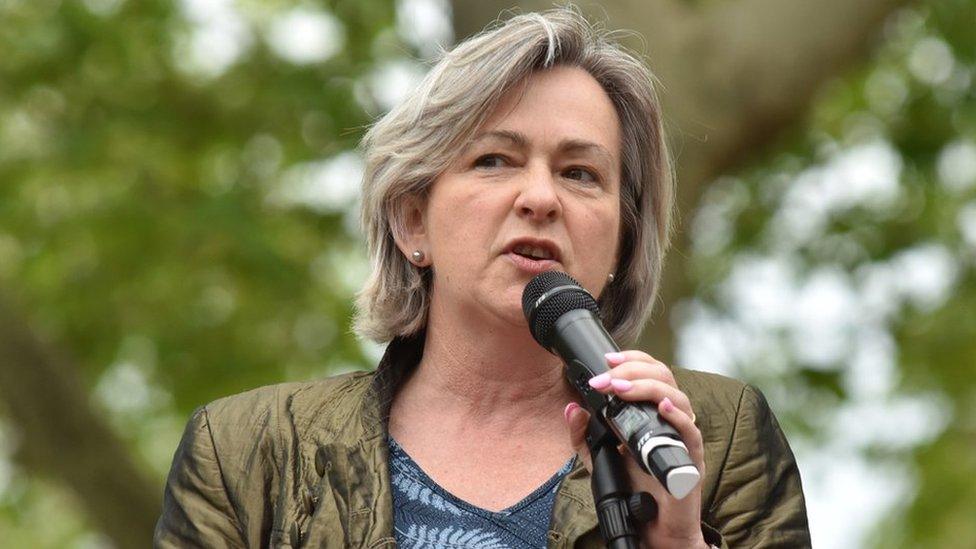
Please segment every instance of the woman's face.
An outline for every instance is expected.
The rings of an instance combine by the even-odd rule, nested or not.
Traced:
[[[520,297],[527,282],[540,271],[559,270],[569,273],[594,295],[598,297],[616,264],[620,227],[620,130],[615,108],[596,80],[581,68],[559,67],[532,75],[525,84],[511,91],[461,154],[458,160],[433,183],[426,207],[414,216],[420,219],[420,244],[431,260],[433,271],[433,306],[464,319],[492,317],[524,327]]]

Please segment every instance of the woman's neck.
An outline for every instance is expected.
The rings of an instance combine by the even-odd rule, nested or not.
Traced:
[[[463,315],[452,315],[448,318],[432,308],[427,330],[423,356],[417,368],[399,390],[394,406],[402,412],[417,412],[414,406],[433,407],[440,417],[456,420],[459,425],[474,422],[480,427],[512,433],[528,429],[537,436],[540,419],[547,423],[562,421],[561,410],[574,396],[564,379],[562,362],[536,343],[527,329]]]

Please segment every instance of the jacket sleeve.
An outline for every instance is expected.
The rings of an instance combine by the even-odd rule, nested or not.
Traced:
[[[746,385],[741,393],[729,447],[720,471],[715,495],[705,521],[722,535],[721,547],[806,548],[811,546],[804,498],[799,472],[791,449],[764,397],[756,388]]]
[[[157,523],[154,538],[154,548],[180,547],[242,547],[246,545],[238,519],[227,494],[205,407],[200,407],[191,417],[175,455],[165,488],[162,514]]]

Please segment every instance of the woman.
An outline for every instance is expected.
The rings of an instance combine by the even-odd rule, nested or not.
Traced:
[[[157,546],[282,546],[593,547],[602,545],[589,487],[584,437],[588,414],[577,404],[578,396],[563,380],[562,363],[532,340],[521,310],[521,292],[534,274],[555,269],[567,272],[599,299],[606,326],[620,343],[634,341],[655,297],[668,235],[673,186],[658,105],[646,67],[595,32],[575,11],[559,10],[516,17],[448,52],[404,103],[377,122],[366,136],[363,219],[374,270],[359,299],[358,332],[390,345],[375,373],[353,373],[317,382],[269,387],[217,401],[195,412],[175,457],[156,534]],[[653,494],[660,512],[641,532],[646,547],[803,547],[809,544],[803,497],[794,457],[759,391],[719,376],[669,368],[640,350],[607,355],[610,372],[589,381],[595,389],[629,400],[653,402],[680,434],[703,477],[691,494],[677,501],[627,457],[633,487]]]

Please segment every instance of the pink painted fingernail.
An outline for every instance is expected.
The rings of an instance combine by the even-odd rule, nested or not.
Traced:
[[[575,411],[581,407],[575,402],[571,402],[566,405],[564,412],[564,416],[567,421],[569,421]]]
[[[664,412],[669,413],[674,410],[674,406],[671,400],[667,396],[661,402],[661,406]]]
[[[617,352],[610,352],[605,354],[605,357],[608,362],[615,365],[621,363],[625,361],[625,357],[623,353]]]
[[[608,371],[604,373],[591,378],[588,382],[590,386],[596,389],[603,389],[611,385],[611,377]]]
[[[633,383],[631,381],[624,379],[614,379],[610,382],[614,390],[614,391],[620,393],[629,391],[633,387]]]

